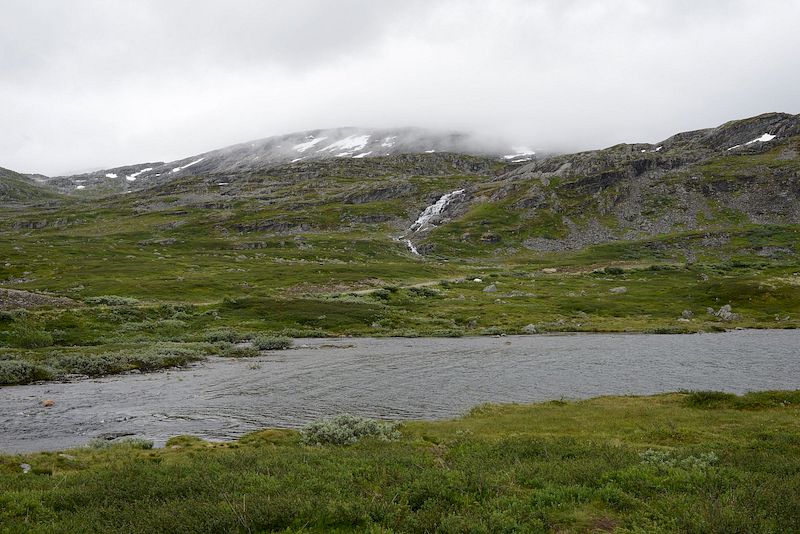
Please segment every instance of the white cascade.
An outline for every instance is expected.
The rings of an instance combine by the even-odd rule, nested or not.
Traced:
[[[408,229],[405,235],[400,237],[406,244],[411,252],[416,255],[420,255],[412,241],[404,236],[429,229],[435,226],[431,221],[435,217],[441,214],[452,200],[456,197],[463,194],[465,190],[461,189],[443,195],[433,204],[425,208],[417,219]]]

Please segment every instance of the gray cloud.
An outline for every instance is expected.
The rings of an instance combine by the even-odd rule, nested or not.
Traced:
[[[622,0],[443,0],[387,2],[371,0],[223,1],[6,0],[0,28],[0,166],[28,172],[55,173],[143,161],[175,159],[240,141],[304,129],[353,125],[384,127],[409,125],[478,131],[547,149],[568,150],[598,147],[624,141],[656,141],[677,131],[715,125],[726,120],[769,111],[800,112],[800,31],[800,3],[795,0],[670,1]]]

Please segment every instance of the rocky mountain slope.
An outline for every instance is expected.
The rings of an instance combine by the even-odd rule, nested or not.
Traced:
[[[302,162],[307,163],[335,159],[357,159],[393,156],[403,154],[428,154],[444,152],[490,156],[517,162],[530,160],[535,153],[529,148],[509,146],[497,140],[485,139],[459,132],[441,132],[415,128],[381,129],[338,128],[300,132],[243,143],[170,162],[150,162],[107,169],[79,175],[57,177],[47,180],[48,185],[64,193],[86,193],[93,192],[108,193],[138,190],[186,176],[201,175],[234,175],[263,171],[279,165]]]
[[[459,256],[513,255],[522,250],[544,253],[585,249],[589,246],[618,241],[633,241],[674,234],[705,232],[704,245],[710,247],[730,241],[730,231],[751,226],[800,224],[800,116],[770,113],[713,128],[677,134],[657,144],[621,144],[601,150],[533,159],[533,154],[463,154],[472,141],[461,134],[444,136],[419,130],[363,131],[344,129],[306,132],[240,145],[167,164],[151,163],[52,180],[45,184],[73,193],[88,190],[107,192],[103,199],[84,206],[74,194],[68,204],[75,220],[98,208],[156,214],[182,210],[183,225],[202,212],[202,225],[214,220],[214,231],[229,237],[263,240],[320,232],[369,231],[418,255]],[[3,179],[9,200],[53,198],[39,183],[8,171]],[[42,228],[55,221],[60,225],[72,224],[62,212],[59,216],[32,216],[11,223],[18,228]],[[780,246],[771,253],[785,253]]]
[[[744,120],[730,122],[716,128],[678,134],[656,144],[622,144],[602,150],[539,159],[521,166],[486,183],[468,189],[462,203],[450,215],[458,224],[438,231],[437,242],[458,240],[475,243],[476,237],[491,242],[504,242],[540,251],[570,250],[615,240],[634,240],[663,234],[747,225],[800,224],[800,116],[771,113]]]
[[[4,168],[0,168],[0,205],[7,204],[17,204],[46,199],[56,196],[47,188],[43,187],[33,179],[29,177]]]

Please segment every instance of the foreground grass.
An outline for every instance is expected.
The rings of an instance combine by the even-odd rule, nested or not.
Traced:
[[[127,444],[109,448],[0,457],[0,532],[304,531],[443,532],[582,532],[614,530],[618,532],[797,532],[800,525],[800,391],[755,393],[742,397],[720,394],[673,394],[650,397],[606,397],[586,401],[480,407],[464,418],[450,421],[405,423],[399,442],[363,441],[351,446],[304,446],[297,431],[269,430],[249,435],[234,443],[214,444],[187,437],[174,438],[165,449],[149,450]],[[30,464],[30,473],[22,474],[21,463]]]

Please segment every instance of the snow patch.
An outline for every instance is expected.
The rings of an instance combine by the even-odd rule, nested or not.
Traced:
[[[202,157],[185,165],[178,167],[174,168],[171,172],[175,173],[185,169],[198,163],[205,159]]]
[[[293,147],[295,151],[302,153],[311,148],[326,138],[327,137],[314,138],[311,135],[312,139],[310,141],[298,144]]]
[[[390,148],[394,145],[394,141],[399,136],[390,136],[385,138],[381,144],[381,146],[386,148]]]
[[[514,153],[502,156],[504,159],[511,160],[518,160],[522,158],[528,158],[524,160],[527,160],[533,159],[531,157],[535,155],[535,151],[528,147],[522,146],[516,146],[511,148],[514,152]]]
[[[83,185],[79,185],[75,187],[77,188],[76,189],[80,190],[85,189],[85,186]]]
[[[369,151],[368,152],[364,152],[353,156],[354,159],[363,158],[367,156],[373,152]]]
[[[222,186],[229,185],[229,182],[218,182],[217,186]]]
[[[425,153],[434,153],[437,151],[435,150],[429,150],[425,151]]]
[[[306,158],[304,157],[298,157],[300,158],[296,158],[292,160],[291,159],[291,163],[295,163],[300,161]]]
[[[126,180],[129,181],[135,181],[138,176],[146,172],[152,171],[154,169],[152,168],[144,168],[139,171],[126,176]]]
[[[765,133],[759,137],[743,144],[736,145],[727,149],[728,151],[732,150],[753,144],[758,142],[761,143],[770,141],[776,138],[776,135]]]
[[[106,176],[104,177],[109,178],[117,178],[118,176],[117,174],[113,173],[108,173],[104,175]]]
[[[317,151],[320,152],[333,152],[337,150],[341,151],[354,152],[362,150],[366,146],[370,139],[370,135],[352,135],[335,142]]]

